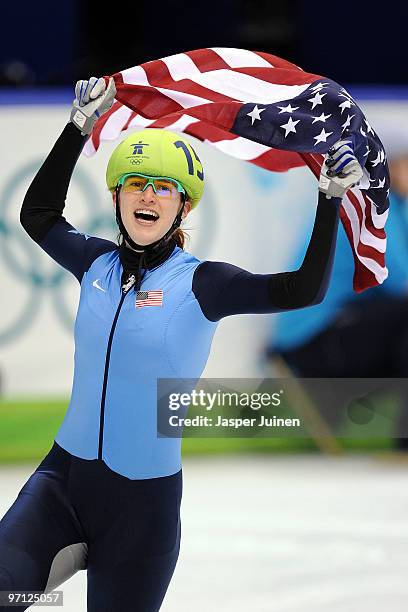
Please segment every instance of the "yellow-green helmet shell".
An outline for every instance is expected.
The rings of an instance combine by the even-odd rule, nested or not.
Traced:
[[[178,134],[164,129],[146,129],[131,134],[118,145],[113,152],[108,163],[106,174],[106,180],[109,191],[115,189],[119,179],[124,174],[133,172],[155,176],[164,176],[178,180],[184,187],[193,208],[197,205],[202,196],[204,188],[204,175],[201,163],[195,151],[189,142]]]

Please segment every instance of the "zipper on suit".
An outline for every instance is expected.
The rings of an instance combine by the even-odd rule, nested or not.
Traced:
[[[104,424],[106,394],[108,378],[110,359],[113,337],[119,316],[123,303],[128,292],[133,286],[136,280],[134,275],[131,275],[126,283],[122,287],[122,295],[114,317],[109,336],[105,362],[103,385],[102,391],[100,415],[99,438],[98,455],[98,459],[102,459]]]

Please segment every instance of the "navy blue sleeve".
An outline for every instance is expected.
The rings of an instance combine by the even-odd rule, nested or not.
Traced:
[[[72,123],[68,123],[31,183],[24,199],[20,214],[20,220],[24,228],[33,240],[58,263],[74,274],[80,282],[84,273],[95,259],[104,253],[119,248],[113,242],[88,236],[80,232],[67,222],[62,214],[72,174],[79,156],[85,143],[86,139]]]
[[[69,271],[81,282],[83,275],[89,268],[94,260],[104,253],[111,251],[119,247],[113,242],[96,237],[89,236],[79,231],[71,225],[63,218],[63,217],[59,217],[47,232],[44,239],[37,244],[53,259],[59,264]]]
[[[199,265],[194,274],[192,288],[204,315],[211,321],[217,321],[226,316],[236,314],[275,313],[310,306],[321,302],[327,291],[333,265],[341,199],[337,198],[327,199],[325,195],[319,192],[319,198],[313,230],[307,251],[301,267],[296,271],[274,274],[254,274],[228,263],[206,261]]]

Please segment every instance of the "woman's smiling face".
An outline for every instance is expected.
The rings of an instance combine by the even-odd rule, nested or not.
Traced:
[[[162,238],[171,227],[182,205],[182,197],[180,193],[176,192],[173,198],[168,198],[162,197],[156,194],[150,183],[144,191],[128,191],[122,188],[120,192],[120,208],[122,221],[131,239],[137,244],[144,246],[152,243]],[[191,203],[186,200],[182,215],[183,221],[191,209]],[[112,195],[115,208],[116,206],[116,194],[114,191]]]

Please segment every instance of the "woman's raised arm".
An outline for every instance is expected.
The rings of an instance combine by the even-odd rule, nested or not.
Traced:
[[[193,279],[193,291],[205,316],[209,319],[215,321],[232,314],[267,313],[274,313],[313,305],[321,302],[327,290],[333,264],[341,200],[347,189],[358,182],[362,175],[362,169],[354,155],[350,141],[340,141],[332,149],[323,165],[319,185],[318,202],[314,226],[309,245],[302,264],[299,270],[269,275],[254,274],[230,264],[218,262],[205,262],[198,266]]]
[[[76,88],[76,97],[71,114],[71,121],[67,124],[30,185],[24,199],[20,214],[21,224],[30,236],[35,241],[56,261],[75,275],[80,282],[84,272],[98,255],[116,248],[115,243],[97,238],[92,238],[80,232],[67,222],[62,215],[69,186],[73,171],[86,140],[87,134],[84,129],[91,130],[103,107],[106,111],[112,104],[115,92],[106,87],[103,79],[92,78],[88,81],[78,81]],[[97,97],[91,103],[92,93]]]

